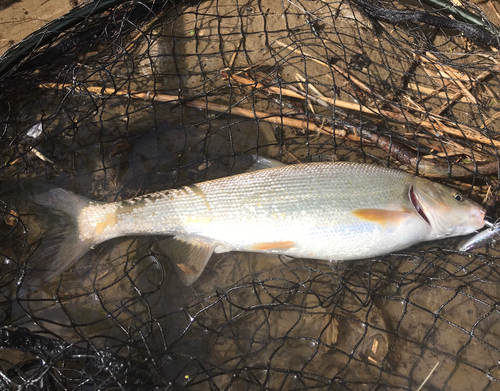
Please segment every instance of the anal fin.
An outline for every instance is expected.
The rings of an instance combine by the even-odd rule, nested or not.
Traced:
[[[204,269],[213,252],[214,248],[212,244],[197,238],[186,236],[177,236],[159,241],[155,244],[156,249],[170,258],[178,276],[183,284],[188,286],[195,282],[200,276]]]

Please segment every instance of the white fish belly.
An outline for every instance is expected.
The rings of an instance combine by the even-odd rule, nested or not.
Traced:
[[[222,244],[228,250],[250,251],[281,254],[299,257],[335,260],[349,260],[379,255],[406,248],[424,240],[428,233],[428,226],[417,216],[413,216],[410,220],[397,227],[383,227],[375,223],[362,223],[356,222],[341,224],[334,226],[308,224],[300,221],[295,224],[287,222],[281,223],[272,223],[259,225],[233,224],[223,227],[214,227],[213,231],[202,236],[212,236],[214,242]]]

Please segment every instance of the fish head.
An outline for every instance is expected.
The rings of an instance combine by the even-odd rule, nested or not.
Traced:
[[[456,236],[469,234],[481,228],[485,225],[485,209],[480,205],[469,199],[457,190],[422,178],[416,178],[410,186],[409,191],[409,197],[413,206],[420,216],[431,226],[433,234],[432,238],[439,238],[449,236]]]

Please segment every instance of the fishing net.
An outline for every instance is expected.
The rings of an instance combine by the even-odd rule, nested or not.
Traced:
[[[22,204],[23,184],[33,180],[64,188],[95,200],[113,201],[242,172],[248,168],[250,155],[256,154],[289,163],[336,160],[365,162],[395,167],[462,189],[469,196],[487,206],[492,219],[498,186],[500,94],[498,17],[490,2],[440,1],[307,1],[303,0],[103,1],[91,2],[52,22],[9,50],[0,60],[0,174],[1,178],[0,263],[0,390],[157,390],[172,389],[211,390],[500,390],[499,251],[487,246],[467,255],[458,251],[461,238],[425,243],[398,253],[366,260],[337,263],[240,253],[214,255],[199,280],[189,287],[183,286],[157,245],[162,237],[118,238],[95,247],[67,271],[29,295],[20,295],[26,262],[37,246],[43,246],[46,221]]]

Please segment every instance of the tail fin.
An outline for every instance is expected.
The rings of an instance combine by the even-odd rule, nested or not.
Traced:
[[[49,224],[42,241],[38,247],[30,256],[27,262],[26,274],[22,285],[18,294],[23,295],[37,289],[42,285],[56,277],[82,257],[96,242],[91,239],[82,240],[79,234],[78,219],[83,208],[87,207],[91,201],[85,198],[59,188],[53,188],[40,194],[31,195],[30,201],[35,204],[32,208],[43,221]]]

